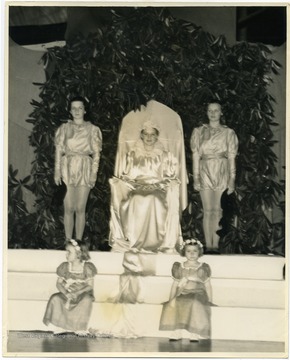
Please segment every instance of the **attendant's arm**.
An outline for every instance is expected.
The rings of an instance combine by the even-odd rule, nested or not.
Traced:
[[[190,144],[191,144],[192,155],[193,165],[193,172],[194,188],[196,191],[200,191],[200,170],[199,172],[200,167],[200,163],[199,144],[199,129],[195,128],[193,131],[191,138]]]
[[[232,157],[228,159],[229,171],[228,189],[227,194],[229,195],[234,192],[235,188],[236,169],[235,162],[235,158]]]
[[[64,147],[65,129],[64,124],[57,129],[55,137],[55,154],[54,173],[54,180],[56,185],[61,185],[61,159],[64,152]]]
[[[92,157],[93,161],[92,162],[91,172],[90,179],[90,187],[93,188],[97,179],[97,175],[99,167],[100,155],[100,153],[102,149],[102,134],[99,128],[95,126],[92,129],[92,141],[91,139],[92,144],[92,148],[93,152]]]
[[[199,164],[199,156],[197,160],[197,158],[193,159],[193,176],[194,184],[194,188],[196,191],[200,191],[201,187],[200,186],[200,181],[199,166],[197,171],[197,166],[194,165]]]
[[[236,169],[236,161],[235,159],[237,154],[238,148],[238,139],[234,131],[231,129],[229,133],[228,142],[228,164],[229,172],[228,189],[227,193],[229,194],[233,193],[235,189]]]

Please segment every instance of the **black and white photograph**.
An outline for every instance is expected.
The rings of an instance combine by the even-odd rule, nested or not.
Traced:
[[[286,196],[287,148],[286,108],[287,90],[287,3],[236,3],[112,2],[20,2],[6,1],[5,5],[4,154],[3,308],[2,325],[3,357],[161,357],[288,358],[288,297]]]

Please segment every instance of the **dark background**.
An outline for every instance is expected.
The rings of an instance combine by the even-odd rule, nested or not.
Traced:
[[[167,8],[174,17],[178,17],[192,22],[202,27],[215,35],[224,34],[231,44],[237,41],[260,42],[268,45],[279,46],[286,42],[286,6],[262,6],[258,7],[169,7]],[[100,24],[107,23],[109,27],[111,18],[110,7],[58,7],[36,6],[32,7],[22,6],[10,6],[9,13],[9,34],[13,41],[20,45],[37,44],[56,41],[68,40],[78,32],[86,33],[93,32],[96,27]],[[134,7],[119,7],[115,8],[124,15],[130,15],[130,12],[134,10]]]
[[[249,42],[260,42],[271,45],[279,46],[286,42],[286,7],[237,7],[237,41],[245,40]]]

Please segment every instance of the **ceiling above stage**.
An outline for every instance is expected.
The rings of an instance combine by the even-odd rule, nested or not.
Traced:
[[[216,35],[223,34],[230,40],[229,44],[238,41],[260,42],[270,45],[279,46],[286,42],[286,6],[261,6],[259,7],[173,7],[168,8],[172,15],[186,20],[191,21]],[[30,6],[9,6],[9,34],[12,39],[20,45],[25,45],[36,44],[67,40],[78,31],[85,33],[89,32],[99,24],[109,23],[111,15],[109,7],[78,7]],[[124,14],[128,14],[135,9],[132,7],[119,7],[118,9]]]
[[[273,7],[270,6],[266,7],[237,7],[237,40],[240,41],[245,40],[251,42],[261,42],[270,45],[279,46],[286,42],[286,7]]]

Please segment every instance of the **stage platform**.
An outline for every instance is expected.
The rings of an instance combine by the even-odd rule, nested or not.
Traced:
[[[7,340],[7,355],[4,351],[5,356],[16,357],[48,357],[56,356],[60,358],[67,356],[71,358],[80,357],[115,357],[119,358],[123,357],[127,358],[131,357],[135,358],[140,357],[152,357],[156,358],[163,357],[167,359],[172,357],[177,358],[183,357],[196,358],[227,358],[249,358],[258,357],[264,359],[269,358],[283,358],[287,357],[286,348],[283,343],[276,342],[254,341],[220,340],[213,340],[209,342],[203,342],[193,343],[186,340],[175,342],[169,342],[167,338],[149,337],[144,337],[136,339],[104,338],[77,337],[75,334],[69,334],[56,337],[47,332],[26,332],[11,331]]]
[[[257,255],[205,255],[199,260],[209,264],[212,270],[213,302],[216,306],[212,306],[212,339],[235,340],[270,341],[284,342],[287,335],[286,290],[286,284],[283,276],[285,261],[283,257]],[[142,294],[138,299],[139,303],[133,304],[115,304],[109,301],[119,292],[120,280],[124,273],[123,261],[125,254],[108,252],[91,252],[91,260],[99,270],[95,280],[95,301],[91,318],[90,325],[93,329],[109,331],[113,328],[119,328],[120,333],[125,332],[129,319],[130,325],[139,336],[167,337],[170,333],[158,330],[160,316],[162,307],[161,303],[168,300],[170,288],[172,283],[171,272],[172,263],[185,260],[178,255],[160,254],[130,254],[141,266],[136,271],[135,276],[142,288]],[[55,271],[58,265],[65,260],[65,251],[47,250],[8,250],[7,255],[7,329],[15,331],[33,330],[48,330],[42,321],[47,301],[52,293],[57,292],[56,285],[57,277]]]

